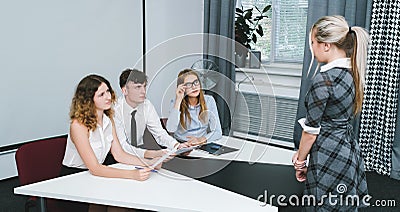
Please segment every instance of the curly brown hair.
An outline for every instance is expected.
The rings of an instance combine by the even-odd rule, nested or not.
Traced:
[[[89,130],[94,131],[97,126],[97,115],[94,101],[93,99],[96,92],[101,84],[105,83],[110,91],[112,104],[114,104],[116,100],[115,92],[112,89],[110,84],[108,80],[103,77],[98,75],[93,74],[85,77],[81,80],[77,86],[71,105],[69,114],[71,121],[76,120],[80,123],[86,126]],[[114,112],[112,108],[104,111],[105,114],[111,119],[112,119]]]

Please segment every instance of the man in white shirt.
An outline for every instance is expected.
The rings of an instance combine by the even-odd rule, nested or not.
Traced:
[[[114,118],[117,135],[120,142],[125,151],[140,157],[151,158],[162,156],[165,152],[161,150],[148,150],[141,148],[144,144],[143,139],[143,135],[146,127],[153,136],[158,144],[159,144],[170,149],[186,147],[186,144],[181,144],[168,134],[167,131],[162,128],[160,119],[152,103],[146,99],[146,92],[147,76],[142,72],[135,69],[126,69],[121,73],[119,82],[123,95],[122,97],[118,98],[117,102],[114,107],[115,114]],[[131,127],[132,112],[135,111],[134,118],[136,122],[136,129]],[[131,136],[137,134],[132,142]],[[132,130],[136,130],[136,133],[133,133]]]

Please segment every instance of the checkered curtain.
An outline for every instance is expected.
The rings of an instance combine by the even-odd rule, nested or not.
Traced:
[[[368,59],[368,66],[363,106],[361,114],[361,118],[359,138],[359,142],[364,158],[367,171],[374,171],[380,174],[386,175],[390,175],[392,165],[399,165],[397,164],[392,164],[392,148],[395,141],[396,125],[396,118],[398,107],[399,95],[399,71],[400,49],[400,1],[396,0],[374,0],[373,2],[370,34],[371,40]]]

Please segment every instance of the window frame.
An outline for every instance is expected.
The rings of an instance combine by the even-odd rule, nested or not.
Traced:
[[[271,8],[271,27],[270,42],[271,48],[270,50],[268,59],[264,58],[266,57],[261,57],[261,63],[264,65],[268,66],[268,65],[277,63],[280,64],[284,63],[295,64],[303,64],[303,59],[293,60],[292,59],[286,60],[282,58],[277,57],[276,55],[279,42],[279,36],[277,28],[279,27],[279,23],[278,22],[281,15],[280,10],[280,3],[278,3],[284,0],[270,0]],[[249,2],[246,0],[238,0],[236,6],[240,8],[243,2]],[[305,44],[306,40],[306,31],[304,31],[304,43]],[[304,44],[303,50],[302,54],[304,57]],[[245,9],[249,7],[244,7]]]

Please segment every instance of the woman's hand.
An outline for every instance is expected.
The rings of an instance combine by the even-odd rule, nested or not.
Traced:
[[[307,159],[302,161],[299,161],[298,158],[299,153],[298,151],[293,155],[292,160],[292,162],[295,170],[299,170],[302,169],[307,166]]]
[[[207,141],[208,140],[204,137],[201,137],[187,136],[188,140],[187,143],[191,146],[202,145],[206,143]]]
[[[132,170],[133,174],[133,179],[135,180],[142,181],[146,180],[150,177],[150,173],[151,169],[146,167],[145,167],[141,169],[136,169]]]
[[[183,84],[181,84],[177,86],[176,93],[175,108],[177,108],[178,109],[185,95],[185,88]]]
[[[304,182],[306,180],[307,168],[308,167],[305,167],[301,169],[296,169],[295,175],[297,180],[300,182]]]

